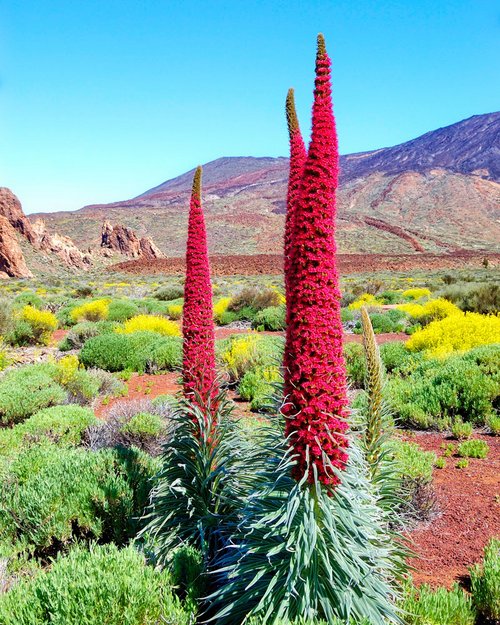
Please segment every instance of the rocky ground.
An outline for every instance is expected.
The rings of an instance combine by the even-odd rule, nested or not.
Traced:
[[[399,255],[363,254],[338,254],[339,272],[344,275],[358,273],[384,271],[409,271],[414,269],[427,270],[462,268],[466,267],[477,268],[482,267],[486,257],[490,265],[495,266],[500,265],[500,253],[468,252],[460,252],[436,254],[403,254]],[[212,256],[210,259],[212,275],[276,275],[282,273],[283,267],[283,259],[282,255],[262,254],[250,255],[252,256],[238,255]],[[171,257],[156,260],[142,259],[127,261],[112,265],[108,269],[109,273],[122,272],[136,274],[155,274],[170,275],[183,274],[185,269],[184,257]]]

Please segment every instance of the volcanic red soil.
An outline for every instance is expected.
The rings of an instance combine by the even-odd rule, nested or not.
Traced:
[[[459,251],[451,253],[433,254],[426,253],[416,254],[392,255],[362,254],[337,254],[339,273],[346,274],[380,271],[406,271],[414,269],[430,270],[460,268],[466,266],[481,267],[483,261],[486,256],[491,266],[497,266],[500,262],[500,254]],[[248,256],[240,255],[212,256],[210,260],[212,275],[272,275],[282,273],[283,269],[283,257],[279,255],[270,255],[261,254]],[[112,265],[108,268],[109,272],[126,272],[136,274],[183,274],[185,270],[185,260],[181,257],[154,260],[144,259],[131,260]]]
[[[416,569],[413,575],[415,583],[429,583],[434,586],[443,585],[450,587],[455,581],[466,581],[469,566],[481,560],[484,547],[491,537],[500,537],[500,438],[479,434],[474,437],[486,441],[490,448],[488,457],[484,459],[469,459],[469,466],[464,469],[455,468],[459,458],[453,456],[446,459],[447,465],[445,469],[434,469],[434,483],[438,508],[438,516],[428,524],[417,528],[409,534],[413,542],[412,547],[417,556],[410,562]],[[442,455],[441,443],[457,443],[441,434],[420,432],[411,436],[411,440],[418,443],[424,449]]]

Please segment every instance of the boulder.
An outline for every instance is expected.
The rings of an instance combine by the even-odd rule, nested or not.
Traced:
[[[133,258],[151,258],[149,259],[164,258],[163,254],[150,238],[139,238],[133,230],[120,224],[113,225],[108,221],[104,221],[102,228],[101,239],[101,248],[112,250]]]
[[[17,238],[17,233],[10,221],[6,216],[0,214],[0,272],[10,277],[21,278],[28,278],[33,276],[28,268],[25,261],[24,256]]]

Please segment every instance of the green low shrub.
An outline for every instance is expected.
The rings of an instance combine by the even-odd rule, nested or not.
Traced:
[[[474,348],[462,355],[461,357],[463,361],[473,363],[478,366],[484,375],[490,378],[500,385],[500,344],[494,344],[490,345],[486,345]],[[498,409],[500,405],[496,405]]]
[[[395,462],[397,469],[396,473],[400,482],[399,490],[402,501],[399,512],[403,522],[412,522],[422,520],[429,520],[435,508],[435,496],[432,484],[433,470],[437,458],[434,453],[423,450],[418,444],[404,441],[398,438],[394,438],[388,441],[386,451],[388,461]]]
[[[177,593],[183,598],[188,597],[194,601],[202,597],[206,596],[208,586],[204,568],[203,557],[200,551],[191,546],[184,546],[175,550],[172,558],[171,569],[172,581],[177,590]]]
[[[498,384],[481,370],[480,366],[462,356],[453,356],[445,360],[421,359],[415,362],[409,361],[412,369],[405,375],[395,376],[389,380],[387,387],[388,402],[394,414],[402,424],[420,428],[438,427],[440,420],[443,427],[449,427],[453,418],[481,426],[492,413],[500,392]]]
[[[395,371],[400,371],[407,367],[411,361],[416,361],[417,357],[407,350],[403,342],[399,341],[393,341],[382,344],[380,347],[380,354],[387,373],[391,373]]]
[[[121,323],[131,318],[139,313],[139,309],[137,305],[133,302],[129,300],[113,300],[109,305],[108,311],[108,315],[107,319],[112,322],[116,322]]]
[[[450,591],[444,588],[432,589],[426,584],[421,585],[418,589],[408,584],[404,596],[401,607],[403,611],[403,617],[406,625],[474,625],[476,617],[471,600],[465,592],[456,583]]]
[[[465,423],[460,419],[456,419],[453,423],[451,428],[453,436],[458,440],[463,440],[467,439],[471,437],[473,432],[472,423]]]
[[[500,309],[500,286],[495,283],[485,283],[480,285],[468,286],[458,285],[447,289],[442,293],[442,297],[454,303],[462,310],[466,312],[474,312],[484,314],[496,314]]]
[[[171,370],[180,365],[182,356],[182,340],[178,337],[171,337],[161,336],[155,333],[146,331],[127,334],[106,334],[92,338],[85,343],[80,353],[80,361],[87,367],[96,367],[107,371],[114,372],[129,370],[140,372],[153,372],[161,370]]]
[[[487,443],[479,439],[471,439],[460,443],[457,449],[457,454],[462,457],[471,458],[476,458],[481,459],[486,458],[489,452],[489,447]]]
[[[341,308],[341,319],[342,323],[346,323],[354,320],[355,319],[355,315],[354,311],[353,311],[348,308]]]
[[[276,392],[274,385],[279,380],[280,376],[278,367],[268,366],[270,367],[257,367],[245,373],[239,384],[238,389],[240,396],[245,400],[251,402],[251,409],[257,411],[270,411],[273,407],[273,397]]]
[[[67,448],[51,445],[40,445],[21,451],[4,469],[3,482],[6,487],[0,503],[0,536],[11,543],[15,552],[32,554],[40,558],[59,550],[77,540],[90,540],[97,539],[101,542],[113,541],[122,545],[135,534],[137,527],[136,517],[142,513],[149,491],[149,482],[156,469],[155,461],[137,450],[107,450],[92,452],[77,448]]]
[[[96,423],[97,420],[92,410],[80,406],[72,405],[61,405],[44,409],[35,414],[22,423],[15,426],[14,429],[21,433],[22,437],[29,440],[30,443],[39,441],[42,438],[56,444],[71,445],[75,446],[80,444],[83,432],[90,426]]]
[[[76,287],[73,293],[73,295],[77,298],[93,297],[94,290],[92,286],[88,284],[81,284]]]
[[[14,327],[14,312],[12,302],[10,299],[2,297],[0,300],[0,337],[5,337],[9,335],[12,331]]]
[[[496,416],[492,415],[486,419],[486,424],[490,431],[494,436],[499,436],[500,434],[500,416]]]
[[[90,447],[94,450],[106,448],[128,448],[135,447],[153,456],[158,456],[161,452],[162,446],[167,440],[169,432],[170,418],[172,410],[172,405],[162,398],[156,398],[152,401],[148,400],[117,401],[107,413],[106,420],[90,427],[85,434],[85,438]]]
[[[370,318],[375,334],[404,332],[408,324],[408,315],[400,310],[392,309],[382,312],[374,312],[370,313]],[[362,327],[361,320],[357,320],[354,331],[359,334],[362,332]]]
[[[59,322],[60,326],[66,328],[74,326],[77,322],[73,319],[72,314],[73,309],[85,303],[86,300],[83,298],[74,299],[70,298],[57,310],[56,316]]]
[[[494,623],[500,621],[500,539],[493,538],[489,541],[484,551],[484,558],[482,564],[477,564],[470,569],[471,586],[472,600],[479,614],[485,619]]]
[[[10,428],[0,429],[0,472],[10,463],[13,458],[23,450],[34,446],[51,444],[63,446],[76,446],[81,444],[83,435],[86,430],[97,423],[96,417],[90,409],[73,405],[63,405],[44,409],[30,417],[23,422],[17,424]]]
[[[168,307],[171,301],[161,301],[156,299],[148,298],[144,298],[140,299],[131,300],[138,306],[140,314],[168,315]]]
[[[384,343],[380,347],[380,355],[387,373],[406,373],[412,366],[416,367],[416,362],[422,358],[413,354],[406,349],[403,342],[396,341]],[[344,356],[346,364],[347,376],[350,383],[353,388],[363,388],[366,374],[366,361],[362,344],[354,343],[346,343],[344,347]]]
[[[118,323],[107,321],[94,322],[86,321],[77,324],[71,328],[69,332],[59,345],[59,349],[62,351],[67,351],[81,349],[85,342],[91,338],[104,334],[111,333],[118,327]]]
[[[230,311],[225,311],[220,314],[217,320],[217,325],[222,326],[228,325],[238,320],[239,318],[238,313]]]
[[[184,292],[184,286],[180,285],[173,284],[175,285],[168,285],[160,287],[153,293],[153,297],[161,301],[168,301],[170,302],[179,298],[183,298]]]
[[[400,303],[406,301],[401,291],[395,291],[387,290],[378,295],[378,299],[384,304],[388,305]]]
[[[28,322],[21,319],[17,319],[12,329],[6,338],[8,343],[13,346],[27,346],[36,343],[35,334],[32,326]]]
[[[26,291],[16,296],[13,301],[14,305],[19,308],[23,308],[25,306],[31,306],[37,309],[41,310],[44,304],[43,299],[36,293],[32,291]]]
[[[62,403],[67,400],[67,393],[54,379],[54,367],[46,364],[37,364],[7,371],[0,379],[0,423],[11,424],[24,420],[42,409]]]
[[[264,330],[269,331],[275,331],[284,330],[286,326],[285,318],[286,310],[284,306],[272,306],[263,309],[256,314],[251,325],[260,331]]]
[[[164,423],[160,416],[158,415],[145,412],[142,412],[135,415],[126,423],[121,428],[122,433],[127,434],[140,439],[154,437],[158,437],[164,430]]]
[[[362,345],[357,343],[348,343],[344,345],[344,356],[348,381],[353,388],[364,388],[364,384],[366,375],[366,360],[364,350]]]
[[[119,550],[115,545],[94,545],[88,550],[81,546],[73,548],[66,557],[58,556],[51,568],[15,585],[10,591],[0,596],[0,622],[4,625],[45,625],[50,622],[56,625],[153,625],[160,623],[182,625],[189,625],[194,622],[192,612],[189,608],[183,609],[179,600],[174,596],[169,574],[165,571],[159,571],[147,565],[143,556],[131,547]]]
[[[398,438],[393,438],[389,443],[389,449],[392,456],[398,467],[398,472],[403,476],[411,479],[422,480],[426,482],[432,482],[433,468],[436,458],[435,452],[428,452],[422,449],[418,444],[410,442],[404,441]]]

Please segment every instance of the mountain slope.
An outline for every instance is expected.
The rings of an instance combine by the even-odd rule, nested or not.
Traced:
[[[498,251],[500,238],[500,112],[470,118],[393,147],[341,157],[341,176],[339,194],[339,215],[337,237],[340,251],[346,253],[399,253],[452,251],[461,249]],[[284,220],[288,158],[225,157],[204,165],[204,199],[210,249],[215,254],[280,253]],[[76,212],[44,215],[46,222],[74,239],[82,246],[95,245],[99,238],[101,221],[105,218],[132,228],[141,236],[152,236],[164,253],[171,257],[184,254],[188,199],[193,170],[167,181],[133,199],[106,205],[91,205]]]

